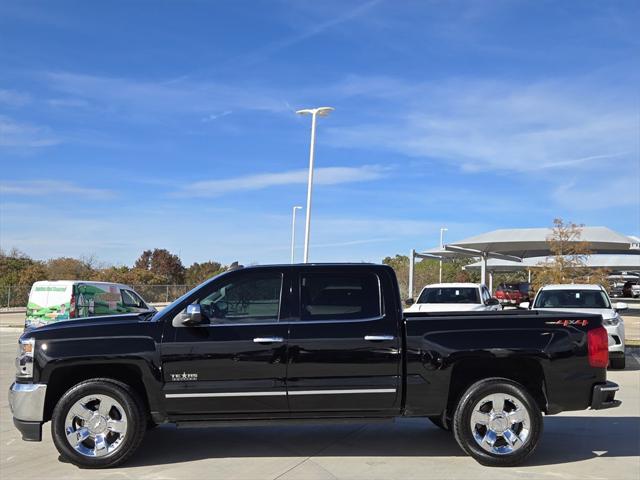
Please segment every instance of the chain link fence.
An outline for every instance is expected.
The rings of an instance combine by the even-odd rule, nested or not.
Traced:
[[[130,285],[147,303],[167,303],[174,300],[193,288],[196,285]],[[0,286],[0,308],[26,308],[31,286],[10,285],[12,286]]]
[[[0,287],[0,308],[11,308],[26,307],[31,286],[4,286]]]
[[[194,285],[130,285],[147,303],[166,303],[171,302],[196,286]]]

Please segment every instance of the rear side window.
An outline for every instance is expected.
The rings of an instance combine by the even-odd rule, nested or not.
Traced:
[[[380,286],[378,277],[374,274],[365,273],[361,274],[330,274],[312,273],[301,276],[301,319],[306,321],[323,320],[353,320],[374,318],[381,316]]]

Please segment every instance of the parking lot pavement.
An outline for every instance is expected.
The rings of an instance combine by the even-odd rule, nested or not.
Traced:
[[[536,479],[639,479],[640,472],[640,349],[629,350],[626,370],[609,372],[609,378],[622,386],[618,396],[624,402],[620,408],[607,410],[570,412],[545,418],[545,430],[538,449],[524,466],[505,469],[482,467],[460,450],[451,435],[420,419],[403,420],[391,423],[359,425],[290,426],[185,429],[163,426],[149,432],[135,457],[122,468],[90,472],[90,478],[181,479],[209,478],[220,479],[412,479],[504,479],[517,477]],[[0,328],[0,478],[85,479],[89,472],[60,461],[50,436],[50,424],[45,424],[42,443],[24,443],[13,426],[6,393],[12,381],[18,329]]]

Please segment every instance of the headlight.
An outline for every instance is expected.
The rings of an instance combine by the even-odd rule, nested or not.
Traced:
[[[605,325],[607,325],[614,326],[619,324],[621,320],[620,316],[617,314],[612,317],[604,320]]]
[[[15,363],[16,363],[16,377],[26,379],[33,377],[33,362],[35,347],[35,338],[28,338],[23,340],[19,340],[18,351]]]

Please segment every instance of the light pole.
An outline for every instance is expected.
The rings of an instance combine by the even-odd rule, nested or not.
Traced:
[[[296,113],[302,115],[312,115],[311,138],[310,146],[309,163],[307,198],[305,232],[304,255],[303,263],[308,263],[310,232],[310,223],[313,176],[315,142],[316,122],[316,116],[326,116],[335,109],[331,107],[318,107],[318,108],[298,110]]]
[[[296,211],[302,209],[302,207],[300,206],[294,206],[292,210],[292,223],[291,246],[291,264],[295,263],[294,262],[295,254],[295,236],[296,230],[295,232],[296,216]]]
[[[448,231],[448,229],[444,227],[440,227],[440,250],[444,249],[443,248],[443,235],[445,231]],[[442,283],[442,258],[441,256],[439,263],[439,283]]]

